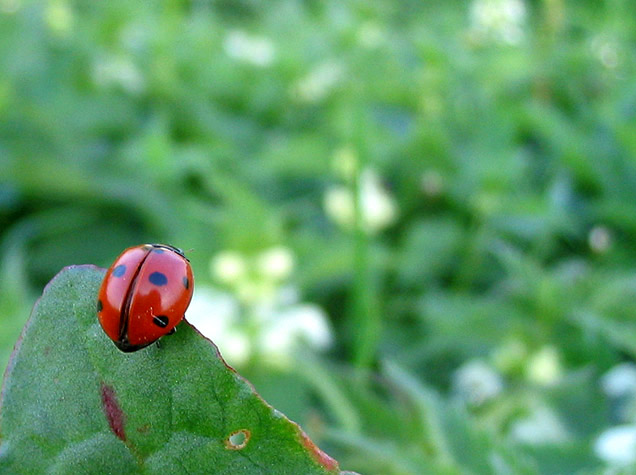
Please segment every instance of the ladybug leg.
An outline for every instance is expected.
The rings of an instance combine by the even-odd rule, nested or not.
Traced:
[[[165,335],[171,335],[175,333],[176,333],[177,329],[178,328],[174,327]]]

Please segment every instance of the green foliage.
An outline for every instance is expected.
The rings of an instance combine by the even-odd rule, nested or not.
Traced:
[[[178,334],[147,350],[131,354],[119,352],[101,330],[95,318],[95,297],[104,274],[103,270],[86,265],[63,270],[47,287],[24,331],[5,378],[2,396],[0,470],[4,473],[67,473],[74,470],[93,473],[190,473],[201,471],[219,473],[261,473],[275,469],[277,473],[340,473],[335,462],[317,449],[298,427],[262,400],[249,384],[221,359],[216,348],[186,324],[180,326]]]

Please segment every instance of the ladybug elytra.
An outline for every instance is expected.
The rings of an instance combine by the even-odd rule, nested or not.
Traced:
[[[97,313],[100,324],[107,335],[122,352],[132,352],[144,348],[163,336],[174,332],[177,324],[181,322],[193,295],[193,274],[189,261],[180,249],[165,244],[146,244],[125,249],[107,271],[98,294]]]

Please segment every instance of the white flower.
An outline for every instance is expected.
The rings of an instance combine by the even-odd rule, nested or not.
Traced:
[[[260,350],[270,361],[282,366],[291,363],[290,358],[298,347],[304,345],[316,349],[325,349],[332,343],[332,335],[325,312],[315,305],[307,304],[299,304],[273,313],[265,323],[259,340]]]
[[[632,425],[622,425],[613,427],[606,430],[596,439],[594,446],[594,450],[597,456],[606,462],[607,464],[619,466],[624,466],[632,464],[636,462],[636,426]]]
[[[387,191],[382,185],[378,175],[370,169],[367,169],[362,172],[361,179],[361,198],[362,212],[364,223],[370,232],[374,232],[384,228],[393,222],[396,217],[396,206],[393,200]]]
[[[355,220],[355,214],[353,197],[351,191],[346,186],[334,186],[327,190],[324,197],[324,207],[327,214],[330,218],[338,224],[344,227],[352,227]]]
[[[611,397],[618,398],[628,396],[636,395],[636,366],[632,363],[622,363],[615,366],[603,375],[601,383],[604,393]]]
[[[136,94],[142,92],[145,86],[143,75],[130,58],[123,56],[112,56],[103,58],[94,65],[93,70],[93,79],[97,85],[106,87],[111,86],[118,86],[130,93]]]
[[[274,280],[283,280],[289,277],[294,267],[294,260],[291,251],[287,248],[280,246],[265,250],[257,258],[256,265],[262,275]]]
[[[254,305],[275,299],[279,284],[289,277],[294,267],[294,260],[292,252],[288,248],[281,246],[277,246],[265,250],[256,256],[246,256],[234,251],[222,251],[213,258],[210,265],[212,275],[220,282],[229,286],[237,297],[244,303],[248,305]]]
[[[478,360],[474,360],[466,363],[456,370],[453,376],[453,386],[456,393],[461,399],[471,405],[478,406],[495,397],[500,394],[503,389],[503,383],[499,374],[490,365]]]
[[[276,246],[264,250],[256,256],[248,257],[233,251],[220,252],[211,262],[211,271],[219,281],[227,284],[232,294],[216,292],[209,289],[195,293],[187,318],[205,335],[213,338],[230,363],[240,365],[257,359],[279,366],[291,365],[293,354],[303,345],[320,351],[331,344],[332,334],[326,314],[317,306],[300,302],[297,288],[284,282],[293,273],[294,259],[291,250],[283,246]],[[210,315],[218,320],[210,322]]]
[[[511,431],[511,435],[521,442],[536,445],[554,443],[560,443],[567,440],[567,431],[555,413],[550,409],[546,407],[540,407],[535,410],[528,416],[515,422],[512,426]]]
[[[245,333],[233,328],[225,334],[224,338],[217,344],[222,355],[224,355],[231,364],[237,366],[242,366],[248,362],[252,352],[251,346],[249,338]]]
[[[323,100],[335,87],[340,82],[344,75],[344,69],[339,63],[332,61],[328,61],[317,66],[297,82],[292,91],[297,98],[304,102],[317,102]]]
[[[239,281],[233,288],[234,293],[241,302],[251,307],[268,304],[274,301],[276,297],[277,286],[275,282],[267,279],[256,279],[252,277]]]
[[[526,369],[526,375],[529,380],[537,384],[547,386],[556,383],[560,378],[562,374],[558,351],[554,346],[545,346],[533,355],[529,359]]]
[[[202,334],[215,342],[222,354],[230,364],[240,366],[245,364],[254,358],[259,358],[268,363],[281,367],[291,366],[295,352],[304,346],[316,350],[323,350],[331,345],[333,337],[327,316],[321,308],[315,305],[297,302],[298,293],[293,287],[280,287],[279,297],[270,299],[254,300],[246,307],[239,304],[239,296],[204,287],[197,287],[186,316],[188,321],[198,329]]]
[[[250,353],[249,342],[247,336],[237,329],[239,322],[239,304],[231,295],[216,291],[210,288],[199,287],[195,291],[190,305],[186,313],[186,319],[191,324],[202,334],[213,341],[218,346],[221,353],[232,364],[240,365],[246,362]]]
[[[604,226],[595,226],[590,230],[588,237],[588,243],[592,251],[598,254],[602,254],[609,250],[612,242],[612,236],[608,228]]]
[[[250,35],[243,31],[239,30],[235,30],[228,33],[223,42],[223,47],[227,55],[232,58],[255,66],[264,67],[268,66],[273,62],[275,55],[275,49],[273,44],[268,38],[260,36]]]
[[[367,233],[376,233],[389,225],[397,218],[397,207],[392,197],[382,185],[378,176],[372,169],[364,169],[361,174],[359,187],[362,227]],[[330,188],[326,193],[324,199],[325,212],[338,224],[346,228],[352,228],[355,222],[355,209],[353,192],[349,187],[343,185]]]
[[[523,36],[523,29],[526,13],[525,3],[521,0],[474,0],[470,9],[470,17],[473,31],[480,36],[490,37],[496,40],[511,44],[515,44],[519,43]]]
[[[224,334],[231,325],[235,324],[238,318],[238,305],[235,299],[229,295],[206,287],[196,287],[192,300],[186,314],[188,322],[194,325],[204,335],[212,339]]]
[[[232,284],[242,279],[246,274],[246,268],[247,266],[245,260],[241,254],[237,252],[228,250],[219,253],[212,259],[211,266],[212,275],[216,277],[221,282],[228,284]]]

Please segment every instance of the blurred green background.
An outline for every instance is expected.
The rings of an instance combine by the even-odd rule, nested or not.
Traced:
[[[636,73],[636,16],[630,0],[485,0],[457,1],[177,0],[158,2],[0,0],[0,357],[3,367],[37,296],[62,266],[90,263],[107,267],[125,247],[147,242],[166,242],[187,250],[198,282],[191,320],[205,328],[231,363],[250,379],[269,402],[300,423],[322,448],[339,460],[342,468],[368,474],[472,473],[599,473],[605,469],[629,472],[636,461]]]

